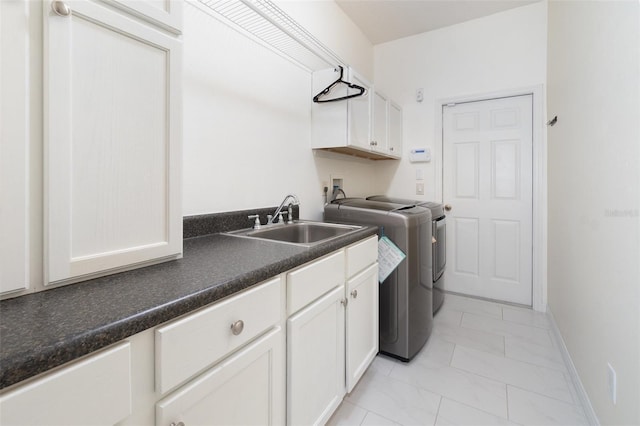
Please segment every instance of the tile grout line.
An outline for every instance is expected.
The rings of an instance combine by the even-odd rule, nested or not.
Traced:
[[[370,412],[370,411],[365,409],[364,412],[365,410],[365,415],[362,419],[358,425],[361,426],[364,422],[367,416]],[[360,408],[362,408],[361,406]]]
[[[506,354],[506,336],[503,335],[502,338],[503,336],[503,353],[505,358],[508,358]]]
[[[441,394],[440,397],[440,398],[437,411],[434,420],[433,426],[437,425],[438,421],[438,419],[442,402],[444,398]]]
[[[489,411],[485,410],[485,409],[470,405],[466,402],[461,401],[454,398],[455,397],[450,397],[442,396],[442,400],[447,399],[456,403],[464,406],[473,410],[481,412],[485,414],[505,420],[509,421],[509,419],[504,416],[496,414],[496,413]],[[506,387],[507,385],[505,383],[505,393],[506,391]]]
[[[508,390],[510,385],[506,384],[505,385],[505,396],[507,412],[507,420],[510,421],[511,421],[510,415],[509,404],[509,394]]]
[[[544,365],[538,364],[533,362],[520,359],[509,356],[506,355],[506,338],[511,336],[503,336],[504,340],[504,353],[506,359],[523,363],[533,366],[538,367],[557,372],[566,373],[568,372],[568,368],[562,359],[562,365],[566,370],[562,370]],[[544,348],[548,348],[546,346],[537,344],[532,342],[526,342],[529,344],[537,346]],[[471,348],[470,349],[478,350],[479,349]],[[552,348],[557,351],[556,347]],[[557,354],[561,356],[560,352]]]
[[[506,385],[524,392],[530,393],[544,398],[550,399],[563,404],[573,407],[577,408],[584,414],[586,419],[586,413],[583,406],[575,403],[562,400],[531,390],[523,388],[521,386],[510,384]],[[573,394],[572,397],[573,402]]]
[[[570,389],[567,389],[571,398],[572,402],[568,402],[549,395],[542,394],[533,390],[523,388],[520,386],[505,382],[492,377],[487,376],[455,366],[451,366],[449,367],[460,371],[480,377],[498,383],[502,384],[506,386],[512,386],[524,391],[534,393],[541,396],[571,405],[575,405],[573,402],[574,399]],[[562,378],[564,378],[566,383],[566,376]],[[556,371],[551,370],[555,373]]]

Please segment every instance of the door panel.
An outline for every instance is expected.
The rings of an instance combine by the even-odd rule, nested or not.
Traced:
[[[477,142],[463,143],[456,143],[454,146],[455,159],[453,165],[455,169],[455,194],[456,198],[468,198],[477,199],[479,187],[478,164],[478,155],[479,151]]]
[[[531,305],[532,283],[532,95],[447,105],[443,111],[443,202],[452,206],[447,218],[451,224],[447,247],[449,266],[445,271],[445,286],[447,290],[486,298]]]
[[[492,141],[492,154],[491,158],[492,162],[491,190],[492,198],[509,199],[515,200],[519,199],[519,183],[520,179],[518,166],[520,161],[519,145],[517,140],[509,141]]]
[[[519,274],[520,234],[520,223],[517,221],[493,220],[493,234],[494,248],[493,252],[494,262],[494,278],[509,280],[517,282]]]
[[[477,276],[479,269],[479,224],[477,219],[471,218],[454,218],[455,227],[454,225],[456,239],[455,244],[457,249],[454,263],[456,272]]]

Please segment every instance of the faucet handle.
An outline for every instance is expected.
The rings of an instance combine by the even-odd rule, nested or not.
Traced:
[[[257,215],[249,215],[248,218],[249,220],[255,219],[254,226],[253,228],[256,229],[260,229],[261,225],[259,215],[255,214]]]
[[[285,224],[283,217],[283,213],[281,210],[278,215],[278,222],[281,224]]]

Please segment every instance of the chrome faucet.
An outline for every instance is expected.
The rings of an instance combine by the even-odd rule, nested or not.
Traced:
[[[284,199],[277,209],[275,211],[273,215],[267,222],[267,224],[273,224],[275,219],[279,218],[281,223],[284,223],[284,220],[282,218],[282,210],[287,203],[288,199],[293,199],[293,201],[289,203],[288,211],[289,213],[289,223],[292,223],[292,205],[298,205],[300,204],[299,200],[296,195],[292,194],[288,194]]]

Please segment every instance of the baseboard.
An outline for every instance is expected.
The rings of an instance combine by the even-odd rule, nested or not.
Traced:
[[[572,360],[554,317],[551,309],[547,306],[547,313],[551,320],[553,335],[559,348],[566,366],[568,367],[570,377],[573,383],[588,421],[591,426],[600,426],[600,423],[595,412],[578,374],[577,370]]]

